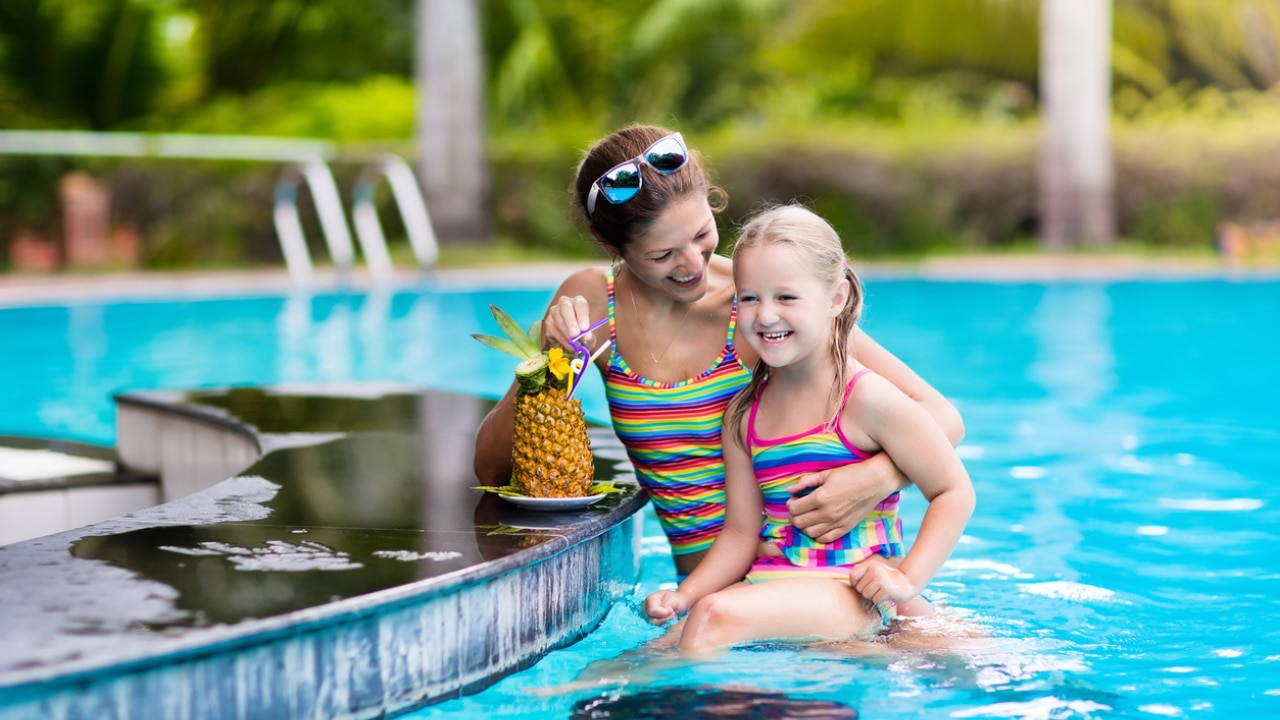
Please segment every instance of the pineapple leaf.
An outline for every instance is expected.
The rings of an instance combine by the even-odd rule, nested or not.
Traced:
[[[488,335],[473,333],[471,336],[478,341],[489,347],[514,356],[521,359],[528,358],[523,350],[510,341],[506,339]]]
[[[539,351],[541,351],[541,335],[542,321],[539,320],[532,323],[527,334],[530,339],[532,345]]]
[[[490,308],[494,318],[514,346],[520,349],[522,353],[517,357],[531,357],[542,351],[538,344],[531,342],[529,334],[524,331],[509,314],[494,305],[490,304]]]
[[[504,486],[473,486],[472,489],[479,490],[504,496],[515,496],[522,497],[523,495],[514,485],[509,484]]]

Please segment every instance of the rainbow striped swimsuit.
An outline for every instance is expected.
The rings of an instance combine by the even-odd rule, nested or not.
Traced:
[[[880,502],[863,522],[833,543],[819,543],[791,525],[786,503],[792,496],[786,490],[802,475],[862,461],[871,456],[851,445],[837,424],[818,426],[806,432],[771,440],[762,439],[755,432],[755,422],[760,397],[767,386],[766,381],[751,408],[748,423],[748,444],[751,451],[755,474],[764,498],[764,521],[760,538],[777,546],[791,565],[803,568],[828,568],[834,566],[851,566],[875,554],[890,557],[904,555],[901,522],[898,516],[899,493],[895,492]],[[870,370],[864,369],[854,375],[846,388],[840,408],[841,413],[857,380]]]
[[[730,400],[750,382],[751,372],[738,358],[733,345],[736,317],[736,297],[728,326],[726,346],[712,367],[695,378],[675,383],[661,383],[636,375],[616,349],[614,278],[611,268],[608,273],[608,313],[611,347],[605,389],[615,432],[626,448],[638,480],[653,502],[658,518],[675,554],[686,554],[706,550],[723,527],[726,501],[721,431],[724,413]]]

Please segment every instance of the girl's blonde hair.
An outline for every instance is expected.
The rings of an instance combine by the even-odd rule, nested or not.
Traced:
[[[849,292],[844,305],[834,319],[829,350],[836,374],[830,397],[828,418],[835,419],[844,389],[852,375],[853,359],[852,335],[864,304],[862,285],[847,260],[839,235],[827,221],[806,207],[796,204],[787,204],[765,209],[745,224],[733,248],[732,257],[735,264],[739,262],[743,251],[764,246],[782,245],[791,248],[812,272],[814,277],[828,288],[834,290],[841,280],[848,280]],[[757,363],[751,382],[734,399],[729,409],[729,427],[734,431],[735,441],[742,445],[741,423],[767,377],[768,367],[762,360]]]

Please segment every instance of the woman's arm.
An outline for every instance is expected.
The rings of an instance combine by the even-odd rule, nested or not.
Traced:
[[[925,410],[882,377],[866,376],[856,387],[844,417],[895,461],[904,472],[909,473],[929,504],[909,552],[897,568],[882,563],[868,563],[851,573],[851,579],[858,591],[873,602],[903,602],[917,595],[932,579],[957,544],[974,509],[975,494],[968,474],[946,435],[929,421]]]
[[[591,325],[593,315],[603,317],[607,300],[607,291],[603,282],[603,271],[597,268],[589,268],[576,272],[564,281],[554,295],[555,299],[544,315],[542,337],[544,349],[555,346],[569,349],[568,339]],[[514,381],[508,391],[482,421],[477,430],[473,463],[474,472],[483,485],[500,486],[509,484],[512,470],[511,457],[514,428],[514,415],[513,404],[517,385]],[[595,338],[588,336],[584,341],[592,344]]]
[[[953,405],[939,392],[897,357],[880,345],[860,328],[855,328],[853,343],[856,360],[890,382],[926,411],[935,424],[940,428],[953,447],[957,445],[964,439],[965,431],[962,417]]]
[[[727,502],[725,525],[702,560],[675,591],[663,590],[653,593],[646,599],[645,610],[652,623],[664,624],[690,609],[698,600],[742,580],[758,553],[763,509],[763,497],[756,480],[749,455],[743,447],[732,440],[730,430],[723,431]]]
[[[788,501],[793,526],[820,542],[831,542],[850,531],[884,498],[910,484],[910,478],[886,455],[882,454],[866,461],[803,477],[791,489],[793,495],[812,489],[812,493]],[[904,363],[859,328],[855,328],[853,343],[856,360],[890,382],[924,410],[953,446],[964,438],[964,423],[959,413],[949,401]]]
[[[474,472],[483,485],[500,487],[511,483],[512,466],[511,459],[514,429],[514,416],[513,403],[517,385],[514,381],[506,394],[481,422],[477,431],[473,463]]]

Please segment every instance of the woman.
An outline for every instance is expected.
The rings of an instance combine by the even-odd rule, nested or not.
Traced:
[[[725,512],[724,470],[721,431],[724,411],[732,397],[747,384],[758,358],[747,344],[735,342],[737,307],[730,260],[714,254],[719,240],[715,215],[726,206],[727,194],[710,182],[700,155],[687,147],[681,135],[660,127],[636,125],[619,130],[594,144],[579,166],[573,191],[591,234],[612,260],[610,267],[578,270],[561,284],[543,320],[543,344],[569,349],[571,339],[606,317],[607,326],[578,340],[591,349],[606,341],[611,347],[594,362],[603,378],[613,424],[670,540],[677,572],[682,578],[694,569],[723,525]],[[804,478],[794,485],[788,506],[794,526],[815,539],[827,543],[845,534],[883,499],[909,482],[885,455]],[[852,338],[856,361],[887,379],[924,408],[954,445],[963,437],[963,421],[952,405],[912,370],[858,329]],[[507,485],[511,470],[514,386],[483,421],[476,437],[475,472],[485,484]]]

